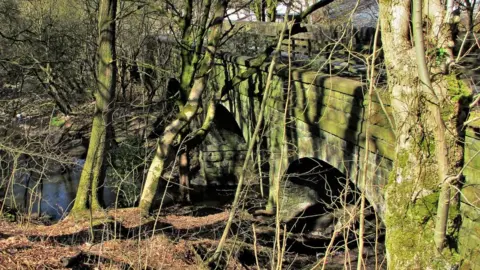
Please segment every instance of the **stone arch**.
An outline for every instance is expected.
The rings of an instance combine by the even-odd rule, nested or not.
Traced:
[[[358,206],[359,195],[358,190],[352,182],[348,180],[345,174],[330,164],[320,159],[308,157],[303,157],[290,162],[286,170],[280,186],[281,201],[279,201],[281,218],[292,231],[313,231],[318,224],[319,217],[326,217],[346,207],[352,208]],[[371,208],[367,202],[368,209],[372,209]],[[333,222],[333,218],[329,221]]]
[[[234,117],[223,105],[217,104],[216,111],[211,130],[200,147],[200,156],[201,174],[202,182],[193,184],[210,185],[224,185],[235,184],[245,158],[245,153],[247,146],[241,130]]]
[[[225,131],[232,134],[239,135],[234,137],[237,139],[241,139],[240,142],[236,142],[244,144],[246,141],[243,135],[242,131],[237,122],[233,114],[224,106],[220,104],[217,104],[216,109],[215,117],[213,121],[216,128],[219,130]]]

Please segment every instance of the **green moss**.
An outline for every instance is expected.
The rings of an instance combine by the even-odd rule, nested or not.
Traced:
[[[60,118],[55,116],[56,117],[52,117],[50,121],[50,125],[53,126],[58,127],[62,127],[65,123],[66,122],[65,119]]]
[[[396,166],[401,168],[405,168],[407,166],[409,157],[409,153],[407,151],[403,151],[398,154],[396,158]]]
[[[2,220],[6,220],[8,222],[15,222],[17,218],[18,217],[14,214],[6,212],[3,213],[2,212],[0,217]]]
[[[424,212],[411,203],[411,197],[413,186],[408,182],[398,183],[394,182],[387,187],[388,193],[386,220],[386,225],[388,229],[388,233],[386,242],[391,264],[403,269],[423,269],[429,264],[429,260],[434,256],[433,227],[433,223],[431,219],[425,220]]]
[[[439,194],[438,192],[435,192],[431,194],[424,197],[423,197],[413,204],[412,210],[413,216],[418,219],[416,220],[420,223],[424,223],[429,220],[435,217],[437,209]]]
[[[436,250],[434,240],[434,233],[439,195],[436,167],[429,159],[422,161],[422,170],[419,176],[414,176],[409,158],[416,149],[409,151],[402,151],[397,156],[395,167],[390,175],[389,183],[386,188],[386,196],[387,210],[385,214],[385,222],[387,229],[386,243],[388,254],[389,264],[398,269],[438,269],[442,266],[456,264],[459,260],[458,254],[453,250],[447,249],[441,254]],[[459,214],[457,205],[451,205],[449,214],[448,227],[448,236],[455,239],[458,231],[453,221]],[[403,182],[396,182],[398,171]],[[418,147],[431,147],[430,142]],[[427,195],[421,195],[425,192],[431,192]]]
[[[428,153],[431,155],[433,155],[435,152],[435,141],[433,138],[433,136],[429,136],[428,138],[422,140],[420,144],[420,148],[422,152],[427,153]]]
[[[399,269],[425,269],[429,267],[436,269],[440,266],[450,262],[450,258],[447,259],[436,251],[433,237],[434,233],[436,207],[438,200],[438,192],[424,197],[414,202],[411,199],[412,191],[417,188],[410,182],[390,184],[387,189],[388,194],[386,219],[386,223],[388,230],[386,243],[390,259],[390,263]]]
[[[458,102],[466,99],[470,99],[471,97],[471,90],[469,86],[463,81],[458,79],[457,78],[456,74],[451,74],[447,76],[446,77],[448,94],[453,102]]]
[[[87,209],[72,209],[72,210],[69,215],[69,218],[72,218],[77,221],[80,222],[88,221],[92,227],[93,226],[94,226],[107,223],[112,222],[112,218],[107,215],[105,211],[101,210],[95,211],[91,211]]]
[[[389,209],[386,220],[386,224],[389,231],[387,241],[387,248],[392,257],[393,265],[402,266],[401,269],[425,269],[430,266],[437,270],[440,266],[457,264],[459,260],[458,254],[452,249],[445,249],[443,253],[439,254],[436,250],[433,238],[434,234],[435,217],[438,200],[438,193],[434,193],[421,199],[414,203],[407,201],[408,197],[398,193],[408,193],[409,188],[407,183],[402,189],[398,184],[395,189],[396,198],[395,203],[389,203]],[[448,235],[453,238],[458,231],[453,225],[453,219],[459,214],[455,207],[450,207]],[[405,205],[410,205],[410,207],[405,208]]]

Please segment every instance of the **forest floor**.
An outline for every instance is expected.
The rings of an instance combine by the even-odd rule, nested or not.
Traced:
[[[228,211],[203,217],[195,217],[172,215],[167,215],[156,218],[145,218],[134,208],[126,209],[112,210],[83,221],[76,220],[70,217],[50,226],[29,222],[19,223],[4,220],[0,221],[0,269],[95,269],[160,269],[203,269],[202,262],[194,250],[194,245],[209,244],[206,240],[189,241],[182,239],[182,235],[173,238],[171,234],[162,231],[178,232],[189,230],[192,235],[206,227],[218,226],[228,220]],[[232,260],[232,267],[237,268]]]
[[[224,255],[221,261],[207,266],[206,261],[213,253],[227,221],[229,212],[223,209],[200,211],[191,206],[172,205],[164,209],[161,215],[153,215],[146,218],[135,208],[109,210],[82,221],[68,217],[61,221],[52,225],[39,224],[33,220],[29,222],[12,222],[5,219],[0,220],[0,269],[225,269],[264,269],[271,268],[271,259],[273,254],[274,220],[257,219],[246,212],[240,212],[233,225],[231,238],[227,242]],[[283,269],[310,269],[323,258],[326,244],[330,242],[327,238],[310,238],[296,234],[289,234],[283,259]],[[333,246],[324,269],[345,269],[356,265],[357,251],[355,247],[349,248],[350,243],[339,248]],[[365,255],[368,269],[383,269],[383,244],[377,247],[367,247]],[[314,247],[315,242],[319,247]]]
[[[238,212],[232,226],[222,259],[214,264],[207,265],[206,261],[213,253],[223,232],[229,213],[231,198],[224,199],[218,191],[206,199],[214,200],[215,206],[183,205],[173,204],[145,219],[136,208],[111,209],[81,221],[68,217],[54,224],[38,219],[26,217],[19,213],[0,215],[0,269],[206,269],[273,269],[272,262],[275,256],[275,219],[271,217],[253,217],[251,209]],[[82,103],[70,117],[53,113],[54,105],[46,95],[42,98],[14,88],[0,89],[0,94],[11,103],[0,105],[0,127],[1,143],[13,159],[19,153],[29,153],[42,174],[59,174],[62,168],[74,165],[73,157],[82,158],[86,153],[94,103]],[[357,263],[356,233],[344,233],[331,242],[331,237],[313,236],[303,232],[297,233],[288,233],[285,238],[285,249],[282,257],[282,269],[310,269],[324,258],[327,248],[331,244],[324,269],[336,269],[355,268]],[[143,138],[143,134],[150,134],[157,119],[151,115],[164,115],[156,112],[163,108],[154,108],[155,114],[148,113],[144,106],[128,104],[117,104],[115,123],[118,144],[129,138]],[[370,242],[364,253],[367,269],[384,269],[384,248],[381,237]],[[265,203],[256,201],[252,204],[258,209]],[[154,148],[144,141],[139,147]],[[59,161],[66,164],[58,166]],[[280,233],[280,240],[285,236]],[[19,159],[20,164],[26,160]]]

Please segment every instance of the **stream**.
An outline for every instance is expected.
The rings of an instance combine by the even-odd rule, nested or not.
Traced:
[[[73,205],[82,170],[85,160],[81,159],[77,159],[75,164],[70,170],[60,173],[44,176],[40,182],[38,179],[33,179],[32,174],[21,171],[16,174],[13,185],[9,188],[8,192],[2,191],[0,194],[5,200],[6,205],[12,208],[20,210],[21,212],[28,213],[38,216],[44,215],[55,221],[59,220],[67,214]],[[106,207],[111,206],[115,203],[116,195],[114,191],[108,188],[103,188],[103,200]]]

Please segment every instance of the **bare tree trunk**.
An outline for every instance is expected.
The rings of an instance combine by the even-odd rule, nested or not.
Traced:
[[[105,166],[105,155],[109,148],[112,138],[112,112],[115,93],[115,87],[117,70],[116,65],[115,40],[115,29],[116,7],[117,0],[101,0],[98,17],[99,38],[98,47],[97,85],[98,84],[95,94],[96,104],[87,158],[84,166],[82,172],[74,206],[72,210],[72,213],[87,209],[89,196],[90,194],[90,209],[101,209],[98,198],[97,191],[100,181],[103,181]]]
[[[265,17],[265,0],[254,0],[252,4],[255,16],[256,16],[257,21],[261,21],[264,22],[266,18]]]
[[[270,22],[274,22],[276,21],[276,17],[277,15],[276,10],[278,3],[278,1],[276,0],[266,0],[267,21],[268,20]]]
[[[394,111],[397,141],[395,166],[385,191],[386,209],[385,217],[387,232],[386,239],[388,264],[389,269],[435,269],[442,265],[448,264],[453,259],[439,255],[437,247],[443,247],[446,227],[438,226],[444,221],[445,207],[448,217],[448,204],[444,204],[446,193],[438,191],[438,186],[443,184],[447,175],[459,170],[458,166],[463,158],[458,156],[457,133],[454,127],[447,130],[446,121],[457,118],[453,105],[448,98],[447,84],[443,75],[438,75],[432,81],[430,71],[442,69],[434,61],[426,62],[425,52],[433,50],[424,47],[423,33],[426,29],[427,45],[437,49],[450,50],[449,28],[443,23],[445,14],[438,0],[420,1],[385,1],[380,1],[380,15],[383,45],[392,107]],[[411,45],[410,28],[410,19],[412,15],[414,19],[415,47]],[[422,16],[429,17],[430,23],[425,30],[421,21]],[[436,207],[436,197],[439,201],[438,214],[427,209]],[[411,3],[413,2],[416,13],[412,14]],[[422,3],[425,10],[422,14]]]
[[[142,194],[139,207],[145,211],[149,211],[158,186],[158,182],[163,172],[165,162],[170,153],[171,146],[177,136],[191,121],[197,113],[200,103],[201,96],[206,87],[208,80],[210,70],[213,66],[216,50],[222,35],[223,18],[224,18],[228,1],[224,0],[220,0],[216,5],[214,15],[212,22],[212,30],[208,38],[208,43],[207,50],[203,59],[199,64],[199,70],[195,79],[191,90],[189,94],[188,100],[177,118],[167,126],[160,139],[157,146],[157,150],[149,168],[145,185]]]
[[[190,167],[189,158],[189,149],[188,145],[185,144],[180,152],[179,163],[179,182],[180,200],[183,202],[190,202],[189,179],[189,171],[190,173],[189,165]],[[185,138],[186,134],[182,134],[181,138]]]

